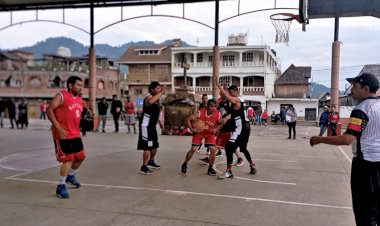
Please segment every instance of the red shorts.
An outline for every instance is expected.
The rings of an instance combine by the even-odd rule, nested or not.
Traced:
[[[56,156],[57,161],[63,163],[69,162],[73,162],[76,160],[84,160],[86,156],[85,157],[85,152],[83,146],[83,144],[81,138],[75,138],[71,139],[54,139],[55,150]]]
[[[224,148],[230,139],[231,136],[231,132],[219,132],[217,137],[216,140],[216,147],[222,149]]]
[[[193,135],[192,142],[192,146],[200,146],[202,143],[203,138],[205,140],[204,144],[206,147],[209,146],[215,146],[216,142],[216,138],[215,134],[209,133],[196,133]]]

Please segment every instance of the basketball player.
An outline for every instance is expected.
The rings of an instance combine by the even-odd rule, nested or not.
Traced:
[[[141,166],[140,173],[146,175],[151,175],[152,171],[147,167],[158,169],[161,167],[155,163],[154,159],[157,152],[158,146],[159,148],[158,137],[156,127],[157,123],[159,123],[160,127],[163,128],[163,123],[159,120],[160,112],[160,106],[159,101],[160,97],[164,94],[165,88],[162,88],[158,82],[154,81],[150,83],[148,88],[150,93],[144,100],[143,110],[139,125],[139,136],[137,150],[143,150],[143,165]]]
[[[232,133],[230,139],[226,145],[225,148],[227,160],[227,168],[225,172],[218,178],[222,179],[229,178],[233,178],[232,169],[233,158],[233,154],[239,146],[241,152],[244,154],[247,160],[250,164],[250,174],[255,174],[256,172],[255,163],[254,163],[248,150],[247,149],[247,145],[249,140],[250,130],[250,124],[245,112],[244,105],[244,101],[239,95],[239,91],[237,85],[232,85],[228,88],[228,92],[217,82],[215,83],[220,90],[220,95],[227,100],[232,104],[231,109],[231,117],[235,122],[236,129]]]
[[[216,138],[216,134],[217,130],[221,127],[217,127],[217,123],[221,124],[221,115],[219,111],[217,111],[217,101],[213,99],[209,99],[207,103],[207,108],[203,108],[199,109],[196,113],[189,116],[185,119],[186,124],[191,131],[194,132],[192,140],[192,145],[191,149],[187,152],[185,160],[181,168],[181,172],[185,174],[187,173],[187,165],[190,160],[197,149],[202,143],[203,138],[205,141],[205,147],[209,148],[210,154],[209,161],[209,165],[207,173],[214,176],[216,173],[213,167],[215,160],[217,150],[215,146]],[[201,132],[196,128],[192,128],[192,121],[199,119],[205,122],[205,130]]]
[[[79,124],[80,124],[82,109],[82,98],[80,97],[83,86],[82,79],[76,76],[70,76],[67,81],[67,91],[63,90],[56,94],[48,107],[47,112],[48,117],[52,124],[52,130],[56,156],[57,160],[62,163],[60,170],[60,174],[59,183],[56,190],[56,193],[59,198],[69,198],[69,194],[64,183],[72,184],[75,188],[79,188],[81,185],[76,179],[76,172],[85,158],[85,153],[80,133]]]

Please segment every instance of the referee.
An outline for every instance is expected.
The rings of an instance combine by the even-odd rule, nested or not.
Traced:
[[[380,225],[380,98],[376,97],[376,93],[379,88],[379,81],[374,74],[364,73],[356,77],[347,79],[352,85],[351,92],[354,98],[361,101],[351,113],[349,123],[346,131],[343,135],[330,137],[313,136],[310,140],[311,147],[312,146],[322,143],[333,145],[347,145],[352,144],[354,157],[352,162],[351,181],[351,186],[353,209],[355,216],[356,224],[360,226],[369,226]]]

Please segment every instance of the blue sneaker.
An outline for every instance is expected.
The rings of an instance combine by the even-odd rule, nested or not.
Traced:
[[[71,184],[76,188],[79,188],[81,185],[76,179],[75,175],[68,175],[66,179],[66,183]]]
[[[63,184],[61,184],[57,186],[56,193],[58,198],[69,198],[69,194],[66,189],[66,186]]]

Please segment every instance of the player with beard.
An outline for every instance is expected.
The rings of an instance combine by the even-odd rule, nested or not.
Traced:
[[[70,198],[66,188],[65,183],[72,184],[75,188],[79,188],[81,185],[76,179],[76,173],[82,162],[85,158],[85,153],[80,133],[79,124],[80,124],[82,109],[82,98],[80,97],[83,86],[82,79],[76,76],[70,76],[67,81],[67,91],[63,90],[56,94],[48,107],[47,112],[48,117],[52,124],[52,130],[56,156],[58,162],[62,163],[60,171],[59,183],[56,190],[56,193],[59,198]]]

